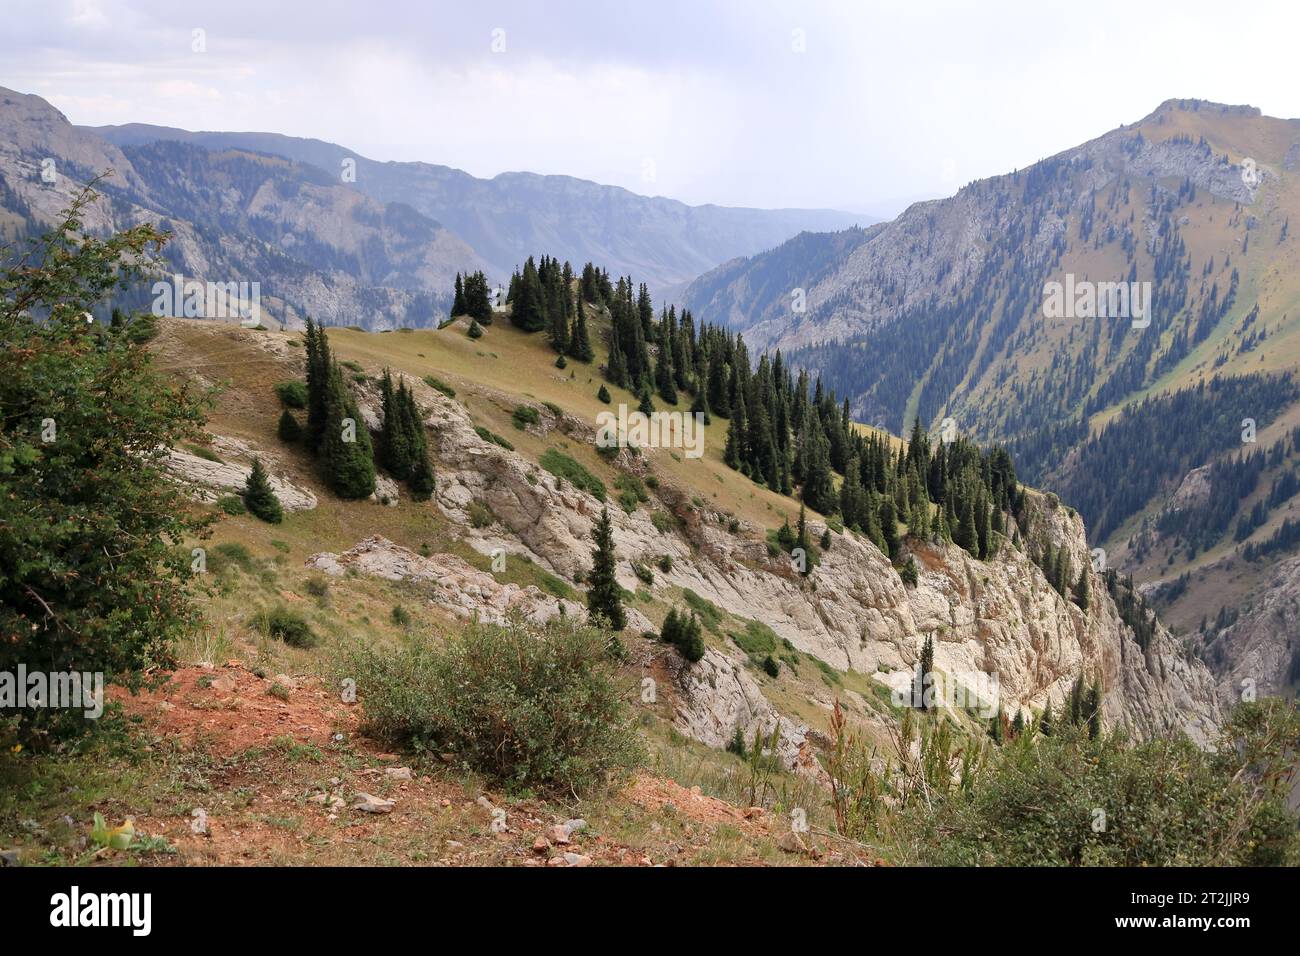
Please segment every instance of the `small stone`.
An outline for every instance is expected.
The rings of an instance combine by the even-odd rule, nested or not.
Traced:
[[[551,844],[543,837],[539,836],[534,841],[532,848],[535,853],[546,853],[550,848]]]
[[[762,817],[766,810],[762,807],[753,806],[743,810],[743,815],[745,819],[752,819]]]
[[[451,807],[451,801],[445,798],[440,801],[441,807],[446,808]]]
[[[352,805],[353,809],[368,813],[383,814],[391,812],[395,805],[395,801],[385,799],[363,792],[358,792]]]
[[[407,767],[392,767],[384,769],[384,775],[391,779],[409,781],[413,779],[412,771]]]
[[[578,818],[568,820],[564,825],[565,829],[570,836],[574,833],[581,831],[587,828],[587,823],[584,819]]]
[[[795,831],[791,830],[785,833],[777,842],[777,846],[782,850],[788,853],[799,854],[807,854],[811,852],[800,836]]]
[[[547,836],[552,843],[562,845],[566,845],[570,843],[569,832],[563,825],[553,825],[547,832]]]
[[[583,867],[588,866],[591,862],[591,857],[586,855],[570,852],[563,854],[563,858],[567,865],[571,867]]]

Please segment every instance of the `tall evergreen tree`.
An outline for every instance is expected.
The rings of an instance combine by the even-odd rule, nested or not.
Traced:
[[[588,577],[588,608],[592,617],[604,623],[616,632],[626,627],[626,618],[622,605],[622,589],[615,577],[616,559],[612,537],[612,527],[607,508],[604,508],[593,530],[593,536],[596,546],[593,555],[593,567]]]
[[[586,319],[586,310],[583,300],[581,289],[576,294],[576,309],[575,318],[567,348],[567,354],[571,357],[584,362],[591,362],[595,356],[594,350],[591,344]]]
[[[346,499],[359,499],[368,497],[375,491],[375,475],[372,445],[368,431],[353,398],[345,385],[339,366],[335,362],[330,369],[326,400],[326,417],[321,449],[321,464],[328,484],[339,497]]]

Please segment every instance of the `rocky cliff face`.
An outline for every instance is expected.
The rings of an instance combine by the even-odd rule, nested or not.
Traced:
[[[1086,612],[1057,594],[1025,553],[1007,545],[995,559],[980,563],[952,544],[918,544],[913,552],[921,569],[917,585],[909,588],[877,547],[854,534],[832,534],[833,544],[807,579],[793,571],[785,557],[772,559],[756,528],[729,532],[724,516],[691,505],[687,494],[661,485],[656,494],[680,521],[681,533],[660,533],[643,508],[630,515],[611,508],[621,583],[631,590],[639,586],[630,562],[672,556],[671,571],[656,573],[653,589],[688,588],[733,614],[763,622],[797,648],[837,668],[875,675],[883,682],[913,667],[926,634],[935,637],[937,668],[952,675],[996,674],[1004,711],[1060,704],[1078,675],[1101,675],[1106,691],[1105,718],[1142,736],[1179,727],[1199,740],[1221,720],[1211,676],[1204,666],[1187,658],[1163,628],[1143,651],[1118,613],[1099,576],[1093,575],[1092,602]],[[567,579],[586,572],[590,559],[590,533],[601,503],[511,452],[479,438],[462,406],[428,388],[419,397],[432,410],[427,420],[438,474],[437,506],[463,526],[469,543],[485,553],[497,548],[522,553]],[[1075,567],[1090,566],[1082,521],[1045,496],[1030,495],[1029,539],[1068,549]],[[498,522],[481,530],[471,528],[467,512],[472,501],[490,507]],[[543,429],[560,424],[542,408]],[[564,422],[572,438],[580,423]],[[683,724],[698,731],[699,722],[687,717]],[[716,659],[706,666],[726,670]]]
[[[1245,698],[1287,694],[1300,677],[1300,557],[1292,556],[1277,563],[1259,588],[1247,600],[1235,622],[1219,631],[1207,647],[1206,655],[1214,666],[1221,701],[1226,708]]]

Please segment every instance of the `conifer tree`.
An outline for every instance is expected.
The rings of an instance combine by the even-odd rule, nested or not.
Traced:
[[[466,307],[462,280],[461,275],[458,271],[455,277],[453,305],[449,316],[453,317],[466,314]]]
[[[612,400],[610,393],[604,384],[600,385],[597,395],[598,400],[605,404],[610,404]]]
[[[278,426],[278,436],[282,442],[289,444],[297,442],[301,436],[302,430],[296,419],[286,407],[282,412]]]
[[[621,631],[626,625],[626,619],[622,604],[622,589],[615,577],[616,559],[612,537],[612,527],[607,508],[603,508],[602,513],[593,530],[593,536],[596,546],[593,555],[593,567],[588,577],[588,606],[590,615],[615,631]]]
[[[1081,570],[1073,590],[1074,601],[1082,610],[1088,611],[1090,602],[1090,585],[1088,573],[1088,568],[1084,566]]]
[[[323,328],[316,324],[308,317],[304,339],[307,360],[306,381],[308,394],[307,411],[307,432],[309,448],[318,452],[325,431],[330,373],[332,362],[327,336]]]
[[[882,499],[879,509],[880,532],[885,546],[883,549],[892,561],[896,561],[899,555],[900,541],[897,524],[897,516],[894,501],[887,497]]]
[[[927,686],[932,688],[934,684],[933,672],[934,668],[934,656],[933,635],[927,635],[919,658],[915,681],[915,689],[913,702],[915,707],[922,710],[928,710],[924,695]]]
[[[576,314],[567,348],[567,354],[571,357],[583,362],[592,362],[595,356],[594,350],[591,344],[586,319],[586,311],[580,288],[576,295]]]
[[[327,483],[336,494],[345,499],[359,499],[368,497],[375,491],[375,470],[370,436],[353,398],[347,389],[337,362],[333,363],[330,370],[326,399],[326,416],[321,448],[321,464]]]
[[[278,524],[283,520],[282,506],[270,485],[267,475],[259,457],[254,457],[252,468],[246,482],[243,498],[244,503],[249,512],[260,519],[269,523]]]

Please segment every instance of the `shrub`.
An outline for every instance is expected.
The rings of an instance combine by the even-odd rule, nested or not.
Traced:
[[[217,507],[226,514],[233,516],[243,515],[247,513],[247,509],[242,499],[236,495],[231,494],[220,497],[216,503]]]
[[[454,388],[432,375],[426,375],[423,379],[424,383],[430,387],[450,398],[454,398],[456,394]]]
[[[918,568],[914,559],[909,556],[908,560],[901,570],[900,575],[903,582],[908,585],[916,585],[918,581]]]
[[[675,526],[676,522],[673,516],[667,512],[660,510],[652,511],[651,520],[657,531],[661,533],[669,533]]]
[[[599,389],[597,395],[598,400],[605,404],[610,404],[612,400],[609,392],[604,384],[602,384]]]
[[[404,628],[410,626],[413,620],[409,612],[401,605],[395,605],[392,609],[390,615],[392,622],[396,625]]]
[[[329,591],[329,582],[325,578],[318,577],[308,579],[304,585],[304,588],[310,596],[319,598],[323,598],[327,596]]]
[[[542,404],[546,408],[557,418],[563,418],[564,412],[562,408],[556,403],[549,401],[543,401]]]
[[[306,409],[308,400],[308,392],[306,384],[300,380],[290,380],[275,384],[275,391],[281,403],[288,408]]]
[[[607,491],[603,482],[570,456],[552,448],[548,448],[539,459],[539,464],[549,472],[556,476],[567,480],[602,502],[606,501]]]
[[[471,322],[466,333],[469,338],[475,340],[481,338],[483,334],[483,331],[477,320],[471,320]]]
[[[639,561],[632,561],[631,567],[636,577],[646,585],[652,585],[654,582],[654,575],[652,570]]]
[[[297,442],[301,438],[302,428],[287,407],[282,413],[278,426],[278,436],[281,441],[290,444]]]
[[[512,420],[516,428],[523,430],[530,425],[536,425],[540,422],[540,417],[537,409],[526,405],[517,405],[512,414]]]
[[[780,664],[769,654],[764,659],[762,666],[764,672],[773,678],[778,677],[780,672]]]
[[[683,592],[683,598],[687,605],[700,619],[708,629],[717,633],[721,620],[722,612],[710,601],[702,597],[689,588]]]
[[[631,514],[639,504],[649,500],[649,495],[642,481],[634,475],[621,472],[615,480],[615,486],[618,491],[618,499],[621,507],[626,513]]]
[[[642,756],[632,714],[615,679],[609,634],[599,629],[562,620],[536,626],[517,618],[503,625],[472,624],[441,644],[426,636],[413,637],[401,650],[390,652],[359,644],[348,656],[346,674],[365,689],[363,704],[366,731],[389,744],[418,751],[452,751],[469,768],[501,784],[563,792],[588,792],[635,766]]]
[[[510,451],[514,450],[513,444],[506,439],[492,432],[485,427],[476,425],[474,427],[477,434],[484,440],[495,444]]]
[[[208,446],[190,443],[185,446],[188,451],[197,457],[215,463],[223,463],[221,458]]]
[[[560,354],[562,355],[558,356],[555,362],[555,367],[559,369],[563,369],[567,367],[567,361],[564,355]]]
[[[470,502],[467,509],[471,524],[475,529],[479,529],[490,526],[496,520],[495,516],[489,507],[475,500]]]
[[[673,565],[673,561],[671,555],[663,554],[658,560],[657,565],[660,570],[665,573],[671,572]]]
[[[319,638],[303,616],[282,606],[262,611],[253,620],[257,629],[267,636],[278,639],[291,646],[301,648],[310,648],[319,643]]]

